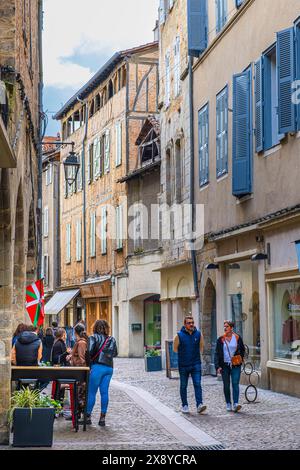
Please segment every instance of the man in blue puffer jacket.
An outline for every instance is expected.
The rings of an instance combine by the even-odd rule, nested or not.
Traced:
[[[203,413],[207,407],[203,403],[201,380],[202,371],[201,364],[201,353],[203,352],[204,342],[202,334],[195,326],[194,318],[191,316],[186,316],[184,320],[184,325],[174,338],[173,348],[174,352],[178,352],[178,362],[180,378],[180,392],[182,404],[182,413],[189,413],[189,410],[187,398],[187,389],[189,377],[191,375],[195,392],[196,404],[198,413]]]

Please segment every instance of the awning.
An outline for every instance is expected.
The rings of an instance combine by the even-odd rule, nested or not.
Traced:
[[[45,306],[45,314],[48,315],[56,315],[63,309],[80,293],[80,289],[77,289],[73,290],[69,290],[56,292],[53,297],[49,300]]]

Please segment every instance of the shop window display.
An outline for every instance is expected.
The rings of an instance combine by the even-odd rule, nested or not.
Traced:
[[[244,342],[249,348],[249,361],[253,363],[256,369],[260,369],[260,359],[261,355],[260,342],[260,317],[259,300],[258,277],[258,268],[257,264],[250,261],[240,261],[242,262],[226,265],[226,319],[231,320],[235,322],[235,329],[236,333],[242,336]]]
[[[275,359],[279,359],[298,364],[300,365],[300,282],[293,282],[289,283],[275,283],[273,290],[274,329],[275,331],[275,349],[274,353]]]

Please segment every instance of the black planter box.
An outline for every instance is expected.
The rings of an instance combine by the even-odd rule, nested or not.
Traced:
[[[55,412],[54,408],[35,408],[31,410],[27,408],[18,408],[14,410],[13,423],[13,447],[51,447],[53,443],[53,428],[55,416]]]
[[[162,361],[161,356],[152,356],[148,357],[145,357],[145,368],[147,372],[161,371],[162,369]]]

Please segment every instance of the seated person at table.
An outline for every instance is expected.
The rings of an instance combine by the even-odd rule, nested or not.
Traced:
[[[60,365],[64,366],[68,365],[67,356],[71,353],[71,349],[66,347],[66,333],[65,329],[59,327],[56,333],[55,338],[51,354],[51,361],[52,365]]]
[[[19,336],[15,344],[12,349],[11,354],[11,361],[13,365],[20,366],[28,367],[33,366],[38,366],[38,364],[41,360],[42,356],[42,343],[40,339],[37,334],[37,329],[32,325],[26,325],[25,329]]]

